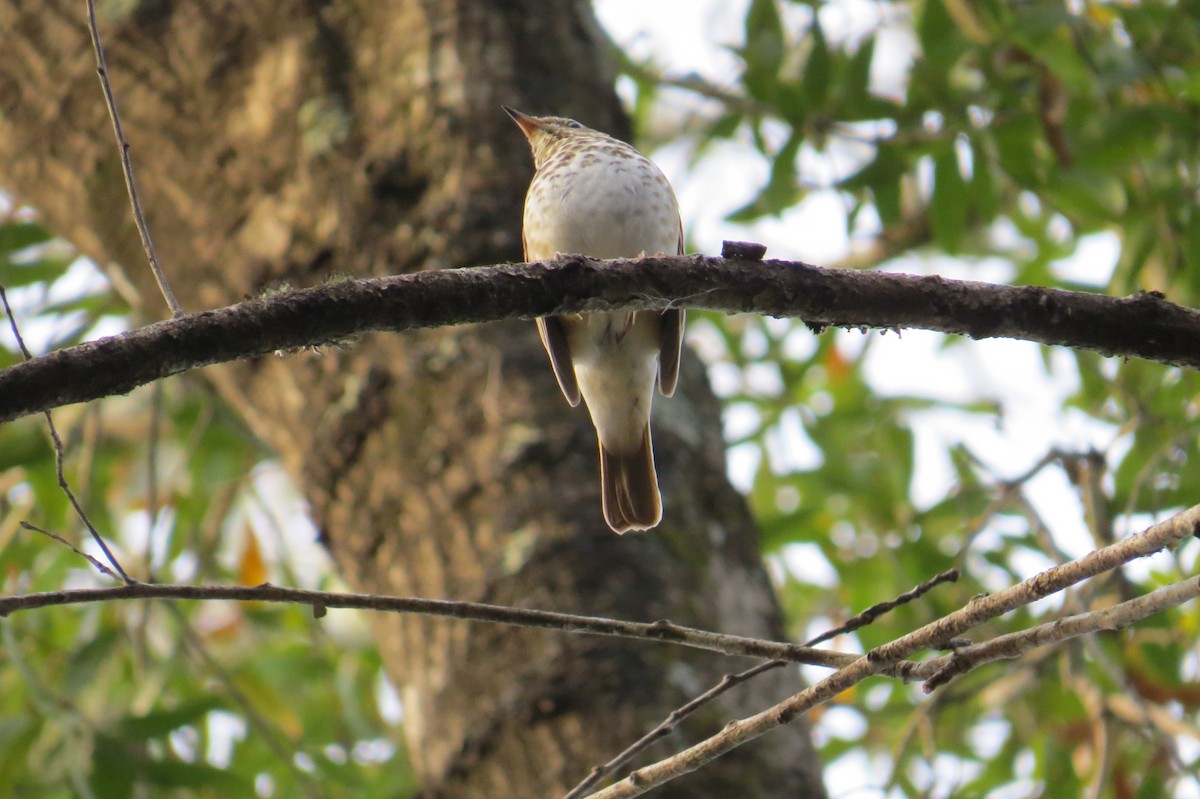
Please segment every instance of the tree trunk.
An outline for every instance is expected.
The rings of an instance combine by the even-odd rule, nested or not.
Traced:
[[[626,133],[603,45],[587,3],[477,0],[398,0],[388,3],[229,0],[101,5],[101,33],[149,224],[168,278],[189,312],[230,303],[275,284],[307,285],[339,274],[374,275],[520,259],[521,200],[532,170],[527,145],[499,105],[578,117],[591,127]],[[779,637],[782,628],[745,505],[726,481],[717,405],[694,358],[686,363],[677,398],[657,403],[654,435],[665,502],[665,523],[651,533],[617,538],[601,519],[595,438],[585,412],[563,403],[531,322],[369,337],[343,350],[269,358],[206,370],[219,392],[277,452],[303,491],[341,573],[359,591],[493,602],[643,620],[662,619],[746,635]],[[561,793],[675,707],[744,662],[661,646],[408,616],[376,615],[372,620],[388,672],[402,692],[411,759],[429,797],[552,797]],[[0,5],[0,174],[6,187],[100,264],[119,264],[126,295],[151,319],[165,316],[134,229],[87,36],[83,0],[1,0]],[[795,724],[658,793],[662,796],[804,797],[824,795],[806,729]],[[681,746],[798,689],[795,672],[782,669],[732,693],[672,741]]]

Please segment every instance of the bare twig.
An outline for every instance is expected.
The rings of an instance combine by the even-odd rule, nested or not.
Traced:
[[[1111,782],[1110,763],[1112,731],[1110,727],[1112,720],[1105,707],[1105,691],[1077,658],[1063,678],[1065,686],[1076,694],[1088,715],[1092,738],[1092,773],[1081,799],[1101,799]]]
[[[159,464],[158,460],[164,401],[163,383],[159,381],[154,384],[151,406],[152,412],[147,442],[146,485],[146,509],[148,530],[143,554],[145,580],[153,581],[155,536],[162,511],[159,493]]]
[[[958,569],[951,569],[943,572],[891,600],[872,605],[844,623],[821,634],[806,642],[804,646],[813,646],[842,634],[858,629],[871,623],[882,615],[920,597],[938,585],[948,582],[956,582],[960,575]]]
[[[808,710],[921,650],[939,647],[945,642],[984,622],[1137,558],[1146,556],[1176,544],[1200,531],[1200,506],[1194,506],[1136,535],[1091,553],[1081,559],[1046,570],[1010,588],[991,596],[977,597],[961,609],[871,651],[810,687],[753,716],[730,723],[719,733],[673,756],[633,772],[619,782],[591,795],[591,799],[630,799],[664,783],[695,770],[737,747],[795,719]]]
[[[1111,712],[1115,696],[1121,697],[1118,701],[1129,713],[1120,715],[1122,721],[1133,726],[1141,727],[1145,735],[1153,741],[1153,745],[1163,752],[1174,769],[1184,763],[1178,748],[1178,729],[1164,728],[1158,721],[1161,710],[1140,693],[1128,669],[1116,662],[1110,653],[1093,638],[1087,638],[1083,640],[1083,647],[1091,662],[1097,666],[1117,688],[1116,694],[1109,690],[1104,699],[1106,706]],[[1192,737],[1200,739],[1193,726]]]
[[[619,782],[591,795],[591,799],[624,799],[641,795],[651,789],[697,769],[737,747],[778,727],[792,722],[807,710],[825,702],[881,670],[886,664],[882,662],[874,662],[865,655],[810,687],[752,717],[731,722],[719,733],[673,756],[633,772]],[[922,639],[912,639],[914,650],[927,642]]]
[[[858,656],[761,639],[716,633],[679,625],[663,620],[649,623],[631,622],[606,618],[467,602],[285,588],[267,584],[255,586],[185,585],[133,583],[116,587],[68,590],[0,597],[0,617],[19,611],[55,606],[133,599],[234,600],[298,604],[321,608],[352,608],[388,612],[404,612],[477,621],[664,642],[732,655],[776,659],[836,668],[856,660]]]
[[[926,680],[923,689],[927,692],[935,690],[956,677],[985,663],[1005,659],[1014,659],[1035,648],[1064,641],[1090,633],[1123,629],[1145,618],[1184,603],[1200,596],[1200,575],[1157,589],[1150,593],[1110,607],[1061,618],[1021,631],[1000,636],[986,642],[960,649],[947,656],[947,662]]]
[[[23,520],[18,523],[22,528],[39,533],[65,546],[77,555],[83,558],[93,565],[99,571],[113,579],[121,579],[118,574],[97,559],[79,549],[66,539],[59,535]]]
[[[1015,504],[1017,508],[1026,518],[1032,532],[1047,555],[1060,563],[1068,561],[1072,558],[1061,549],[1049,532],[1048,526],[1024,493],[1027,484],[1051,464],[1059,463],[1067,471],[1067,463],[1079,456],[1055,447],[1050,449],[1023,473],[1013,478],[1003,479],[978,455],[966,446],[961,450],[977,468],[987,473],[1000,491],[982,516],[985,520],[1010,504]],[[982,530],[983,524],[973,526],[970,538]],[[963,556],[969,548],[963,547]]]
[[[122,170],[136,225],[154,277],[174,317],[184,316],[184,311],[175,297],[158,262],[152,240],[139,201],[130,158],[130,146],[124,136],[112,88],[109,81],[106,63],[96,21],[94,0],[87,0],[88,26],[97,62],[97,69],[107,108],[121,155]]]
[[[787,660],[771,660],[736,674],[727,674],[713,687],[671,713],[653,729],[608,762],[594,768],[584,780],[563,797],[566,799],[577,799],[582,796],[605,776],[612,773],[650,745],[666,735],[686,717],[727,691],[763,673],[787,665]],[[880,616],[921,596],[939,584],[958,580],[959,572],[953,569],[944,572],[906,592],[893,600],[871,606],[844,624],[823,633],[805,642],[803,646],[811,646],[869,624]]]
[[[563,799],[577,799],[583,796],[604,777],[619,768],[653,743],[665,736],[686,717],[730,689],[745,682],[762,673],[786,665],[788,661],[772,659],[736,674],[727,674],[715,685],[689,702],[673,711],[659,724],[609,761],[592,769],[588,776],[563,797]]]
[[[1049,568],[1018,584],[995,594],[976,597],[967,606],[917,631],[878,648],[870,657],[891,660],[895,651],[904,650],[910,638],[930,628],[942,631],[939,641],[946,641],[990,619],[1043,598],[1087,579],[1113,570],[1128,562],[1174,546],[1200,531],[1200,504],[1183,511],[1139,533],[1092,552],[1079,559]],[[915,678],[930,676],[946,664],[938,660],[916,666],[909,675]]]
[[[738,746],[784,724],[869,677],[892,670],[904,677],[919,674],[921,668],[901,669],[901,661],[922,650],[939,647],[974,626],[1133,560],[1172,546],[1200,531],[1200,504],[1182,512],[1135,535],[1076,560],[1044,571],[995,595],[977,597],[960,610],[858,657],[791,645],[682,627],[666,621],[642,623],[474,603],[289,589],[264,584],[256,587],[131,584],[111,588],[71,590],[0,598],[0,616],[26,609],[109,600],[159,598],[285,602],[310,605],[317,615],[330,606],[396,612],[414,612],[446,617],[670,642],[712,651],[833,666],[838,669],[825,679],[754,716],[728,724],[720,733],[674,756],[634,772],[621,781],[593,795],[597,799],[638,796],[653,787],[694,770]],[[1135,606],[1138,612],[1165,607],[1196,595],[1200,577],[1156,592]],[[1114,612],[1130,613],[1120,606]]]
[[[58,484],[70,501],[77,515],[87,528],[93,539],[101,549],[109,563],[127,584],[131,581],[102,537],[93,525],[75,495],[66,479],[64,469],[64,448],[50,411],[45,409],[44,413],[55,451],[56,472]],[[0,297],[12,331],[24,359],[28,362],[33,357],[26,345],[21,334],[3,286],[0,286]],[[98,563],[93,561],[102,571],[111,574]]]

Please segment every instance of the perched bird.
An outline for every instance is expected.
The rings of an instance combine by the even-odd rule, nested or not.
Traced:
[[[584,399],[598,435],[604,518],[616,533],[653,528],[662,520],[662,506],[654,462],[649,421],[655,383],[665,397],[675,392],[685,316],[681,308],[664,311],[597,313],[538,318],[537,327],[561,390],[572,407]],[[642,257],[648,254],[683,254],[681,217],[672,188],[655,164],[628,144],[566,118],[530,116],[504,106],[529,141],[536,170],[525,200],[523,223],[524,252],[527,261],[552,259],[562,254],[576,254],[601,259]]]

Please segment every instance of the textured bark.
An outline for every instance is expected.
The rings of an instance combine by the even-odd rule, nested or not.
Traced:
[[[682,305],[731,313],[746,312],[804,319],[811,328],[848,326],[889,330],[920,328],[983,338],[1004,337],[1091,350],[1107,356],[1138,357],[1184,367],[1200,368],[1200,311],[1170,303],[1156,292],[1119,297],[1030,286],[1007,286],[926,276],[815,267],[799,262],[692,255],[601,261],[570,255],[557,261],[418,272],[383,278],[340,281],[185,316],[63,349],[0,370],[0,422],[63,405],[127,392],[165,376],[226,361],[327,344],[358,334],[601,310],[655,310]]]
[[[332,274],[381,274],[519,258],[520,207],[531,169],[525,144],[498,105],[567,114],[620,135],[623,123],[586,3],[402,0],[390,3],[253,0],[235,2],[118,4],[101,22],[111,74],[160,259],[188,311],[225,305],[282,281],[308,286]],[[754,529],[742,501],[726,482],[717,407],[697,363],[687,363],[679,397],[658,406],[655,434],[667,521],[650,535],[616,538],[600,520],[595,444],[586,415],[563,404],[530,324],[504,324],[369,337],[347,351],[317,357],[269,358],[208,370],[220,393],[278,453],[310,501],[313,515],[343,575],[362,591],[474,600],[687,624],[752,635],[779,635],[779,614],[757,554]],[[411,757],[429,797],[554,796],[723,671],[746,665],[726,658],[618,642],[425,618],[381,616],[372,619],[389,673],[402,690]],[[164,315],[132,225],[78,0],[3,0],[0,4],[0,172],[7,188],[37,208],[52,227],[112,270],[117,286],[152,318]],[[803,728],[796,725],[661,793],[663,796],[821,796],[818,770]],[[681,743],[795,690],[795,678],[779,672],[738,691],[680,735]]]

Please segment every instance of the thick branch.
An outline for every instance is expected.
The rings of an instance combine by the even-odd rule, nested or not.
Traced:
[[[1123,298],[1026,286],[1015,287],[899,274],[826,269],[796,262],[710,257],[694,255],[600,262],[575,255],[553,262],[443,270],[379,279],[338,282],[179,318],[57,352],[0,372],[0,422],[62,405],[127,392],[143,384],[193,368],[328,342],[366,331],[394,331],[586,311],[683,307],[801,318],[812,324],[892,329],[920,328],[980,338],[1006,337],[1096,351],[1109,356],[1135,357],[1200,369],[1200,312],[1169,303],[1154,293]]]

